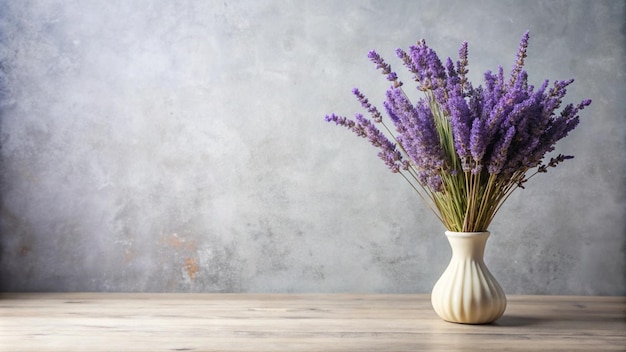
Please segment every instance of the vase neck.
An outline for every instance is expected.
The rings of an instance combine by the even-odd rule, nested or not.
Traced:
[[[453,258],[462,259],[469,259],[482,261],[483,259],[486,242],[490,234],[489,232],[462,233],[463,232],[451,232],[447,231],[446,235],[452,249],[453,254]]]

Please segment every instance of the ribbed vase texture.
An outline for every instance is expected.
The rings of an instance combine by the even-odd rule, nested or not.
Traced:
[[[435,285],[432,292],[431,301],[435,312],[444,320],[457,323],[476,324],[483,324],[493,322],[502,316],[506,308],[506,298],[504,292],[486,266],[483,260],[485,246],[490,232],[453,232],[447,231],[446,235],[452,249],[452,258],[447,268]]]

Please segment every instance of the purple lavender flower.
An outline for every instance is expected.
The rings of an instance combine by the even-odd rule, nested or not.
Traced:
[[[334,114],[330,114],[332,115],[326,115],[325,120],[328,122],[335,122],[336,125],[338,125],[346,127],[349,129],[353,129],[355,125],[355,122],[345,117],[336,115]]]
[[[475,165],[472,171],[475,174],[480,172],[482,168],[483,163],[483,159],[487,149],[487,135],[486,131],[484,127],[484,120],[480,118],[475,118],[472,123],[472,128],[470,134],[470,151]]]
[[[395,88],[402,86],[403,84],[400,80],[399,82],[396,72],[392,71],[391,66],[387,63],[384,60],[376,51],[373,50],[368,53],[368,56],[372,62],[376,64],[376,68],[382,70],[382,73],[386,75],[387,80],[393,82]]]
[[[468,60],[468,42],[464,41],[459,51],[459,59],[456,64],[456,68],[459,79],[459,84],[466,97],[472,94],[472,87],[471,83],[467,79],[469,61]]]
[[[504,136],[498,141],[494,147],[494,151],[488,164],[488,170],[490,174],[499,174],[503,168],[506,163],[510,145],[513,140],[515,133],[515,127],[511,125]]]
[[[554,144],[561,139],[567,136],[569,132],[575,128],[579,123],[579,119],[578,112],[591,104],[591,100],[588,99],[584,100],[576,106],[569,104],[564,108],[559,117],[550,119],[547,127],[545,131],[541,136],[541,140],[534,152],[532,156],[528,158],[527,162],[530,168],[538,165],[545,155],[545,154],[554,150]]]
[[[396,55],[400,58],[407,69],[407,70],[413,74],[413,77],[414,81],[419,83],[420,79],[420,75],[417,68],[413,62],[411,58],[408,53],[403,50],[399,48],[396,51]],[[419,86],[418,89],[420,88]]]
[[[388,74],[392,72],[391,70],[391,66],[385,62],[383,58],[376,52],[376,51],[372,50],[368,53],[368,59],[369,57],[371,61],[376,64],[376,69],[381,69],[383,74]]]
[[[470,171],[471,167],[469,160],[471,156],[471,140],[470,142],[473,117],[465,99],[461,96],[455,95],[449,99],[448,104],[451,116],[450,122],[453,132],[456,152],[463,164],[463,171]],[[463,92],[457,92],[461,94]]]
[[[447,77],[445,68],[434,50],[427,46],[425,41],[423,40],[409,48],[408,54],[401,51],[397,52],[405,62],[405,66],[409,67],[415,78],[421,85],[420,89],[424,90],[433,89],[442,85],[442,83]]]
[[[360,114],[355,115],[355,121],[342,116],[332,114],[325,117],[326,121],[330,122],[334,122],[338,125],[344,126],[354,132],[357,136],[365,138],[374,146],[380,149],[378,155],[390,169],[394,173],[398,172],[403,165],[402,154],[396,149],[396,145],[392,142],[370,121]]]
[[[504,81],[504,74],[501,65],[498,70],[498,75],[494,74],[490,71],[487,71],[484,75],[485,83],[485,87],[483,91],[484,102],[483,105],[483,115],[486,119],[492,111],[496,106],[506,92]]]
[[[395,107],[392,103],[395,99],[393,95],[398,92],[391,89],[386,92],[387,99],[383,102],[383,105],[392,122],[393,122],[397,130],[401,135],[406,132],[406,128],[400,123],[400,116],[395,113]]]
[[[440,174],[433,173],[426,171],[420,171],[418,174],[419,182],[435,192],[441,192],[443,189],[443,182]]]
[[[524,161],[536,147],[540,141],[540,134],[545,130],[542,128],[536,129],[536,127],[546,124],[542,119],[543,111],[543,101],[548,82],[546,80],[542,86],[525,100],[516,105],[505,126],[516,126],[516,136],[512,147],[515,151],[509,159],[503,171],[507,175],[513,174],[516,171],[525,166]]]
[[[360,92],[358,88],[354,88],[353,93],[357,98],[361,104],[371,115],[373,120],[378,123],[381,123],[383,118],[381,114],[376,107],[372,105],[366,97]]]
[[[447,95],[450,96],[454,95],[455,96],[465,96],[462,79],[455,69],[454,63],[449,57],[446,62],[447,78],[446,83],[444,87],[444,90],[448,91]]]
[[[511,76],[511,84],[515,83],[518,78],[518,74],[522,71],[525,59],[527,56],[527,51],[529,36],[529,30],[523,36],[520,42],[516,58],[517,58],[516,62],[512,69]]]
[[[419,133],[415,133],[415,144],[418,150],[418,154],[412,159],[416,160],[421,159],[424,165],[434,170],[438,171],[444,167],[445,159],[437,130],[429,103],[425,99],[421,99],[418,103],[415,109],[417,113],[417,123],[416,123]]]
[[[417,106],[413,106],[404,93],[400,89],[392,88],[387,93],[386,106],[390,114],[396,117],[395,124],[397,129],[401,134],[398,139],[402,144],[408,155],[420,169],[436,169],[441,167],[444,163],[438,135],[430,107],[424,100],[420,101]]]
[[[567,91],[567,87],[575,81],[572,79],[562,81],[555,81],[552,88],[548,94],[544,99],[543,106],[542,120],[547,123],[551,117],[555,116],[555,111],[561,106],[562,100],[565,95]],[[537,129],[545,130],[546,124],[537,127]]]
[[[359,127],[360,125],[364,132],[365,136],[373,146],[380,148],[378,155],[393,172],[398,172],[400,167],[401,155],[396,149],[395,143],[391,142],[379,129],[361,114],[356,114],[355,118]]]

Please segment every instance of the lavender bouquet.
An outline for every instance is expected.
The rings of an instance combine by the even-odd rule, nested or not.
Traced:
[[[415,104],[410,101],[397,75],[378,53],[370,51],[368,57],[392,84],[383,103],[388,119],[356,88],[353,93],[368,113],[369,118],[357,113],[354,120],[333,114],[327,115],[326,119],[349,129],[379,149],[378,155],[391,171],[404,177],[450,232],[481,232],[486,230],[503,203],[515,189],[522,188],[526,181],[538,173],[543,173],[572,156],[560,154],[544,163],[544,156],[555,149],[554,145],[579,124],[579,111],[590,104],[592,100],[584,100],[577,105],[569,104],[558,112],[567,87],[574,80],[556,81],[550,86],[548,79],[537,89],[528,83],[528,74],[523,68],[530,33],[526,32],[521,41],[510,77],[506,77],[501,66],[496,73],[489,71],[484,74],[484,86],[474,87],[468,80],[468,43],[464,42],[459,51],[459,60],[455,63],[449,58],[443,63],[432,49],[423,40],[410,47],[408,52],[398,49],[396,53],[410,73],[424,96]],[[397,134],[393,133],[387,120],[391,120]]]

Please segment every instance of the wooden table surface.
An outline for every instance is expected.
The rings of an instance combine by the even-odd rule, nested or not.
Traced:
[[[448,323],[439,319],[431,308],[429,295],[295,294],[137,294],[101,293],[0,293],[0,351],[64,351],[305,351],[547,351],[626,351],[626,297],[514,296],[508,296],[508,306],[504,316],[494,324],[476,326]]]

